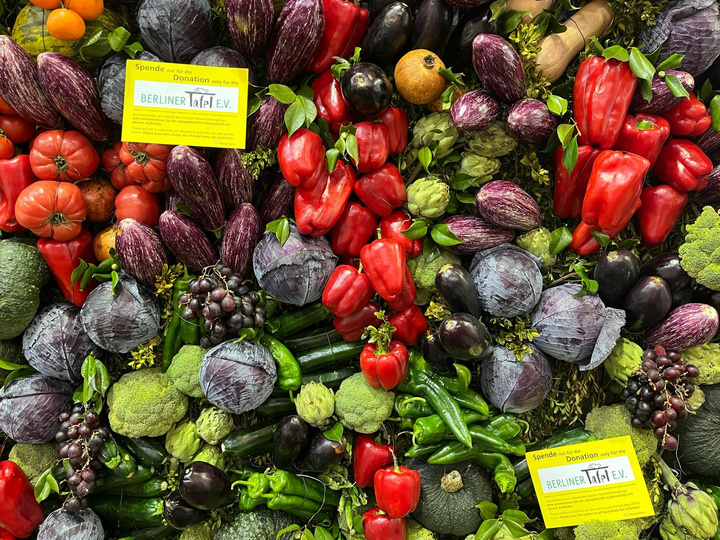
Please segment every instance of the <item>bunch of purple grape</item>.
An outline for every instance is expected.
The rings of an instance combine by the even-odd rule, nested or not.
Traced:
[[[95,456],[105,441],[111,436],[108,429],[99,425],[100,421],[98,414],[91,410],[87,411],[82,404],[76,404],[70,412],[64,412],[60,414],[61,427],[55,438],[59,445],[59,458],[68,460],[67,479],[69,491],[74,495],[64,503],[67,510],[73,512],[87,507],[86,497],[94,490],[96,480],[98,475],[97,471],[102,468],[102,462]]]
[[[266,310],[261,304],[262,297],[242,283],[242,277],[223,264],[219,263],[214,266],[205,268],[201,275],[190,282],[190,292],[180,295],[179,304],[185,308],[182,315],[185,321],[194,321],[202,318],[203,329],[209,333],[201,338],[200,346],[207,348],[220,343],[236,335],[240,329],[255,327],[260,329],[265,323]]]
[[[684,420],[690,412],[686,401],[696,392],[692,379],[699,375],[699,369],[693,365],[685,366],[682,362],[681,352],[675,351],[667,351],[661,346],[644,351],[640,372],[630,377],[621,394],[631,415],[633,428],[652,429],[655,436],[662,441],[663,448],[673,452],[678,446],[677,438],[670,434],[676,429],[678,421]]]

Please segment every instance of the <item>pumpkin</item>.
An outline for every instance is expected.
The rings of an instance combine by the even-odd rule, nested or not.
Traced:
[[[117,13],[106,7],[98,19],[86,22],[86,31],[83,37],[77,41],[65,41],[54,38],[48,31],[46,22],[51,10],[45,10],[29,2],[19,13],[12,30],[12,38],[17,43],[29,54],[34,57],[43,52],[49,52],[60,53],[80,63],[91,71],[98,66],[103,57],[113,52],[107,41],[108,34],[116,28],[123,25],[123,19]],[[84,60],[77,43],[94,35],[101,29],[103,33],[95,43],[83,49]]]
[[[273,511],[261,506],[249,512],[241,512],[232,520],[224,523],[214,538],[218,540],[276,540],[278,532],[296,522],[295,518],[282,511]],[[292,531],[283,534],[279,540],[290,540],[294,537]]]
[[[720,476],[720,385],[701,386],[704,393],[705,401],[695,414],[690,414],[687,419],[678,423],[678,439],[679,443],[677,455],[682,468],[687,471],[706,476]]]
[[[446,68],[441,59],[431,51],[424,49],[417,49],[409,52],[402,57],[395,66],[394,76],[396,89],[401,96],[408,102],[419,105],[431,103],[441,97],[447,85],[447,81],[438,70]]]
[[[479,502],[492,500],[492,487],[487,474],[476,464],[469,462],[462,462],[450,465],[432,465],[419,458],[412,458],[405,461],[404,465],[419,472],[421,479],[421,491],[419,504],[411,516],[425,527],[436,533],[463,537],[476,532],[482,521],[481,512],[476,506]]]

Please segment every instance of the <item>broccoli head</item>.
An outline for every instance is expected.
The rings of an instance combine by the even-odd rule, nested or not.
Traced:
[[[168,376],[178,390],[191,397],[198,398],[205,396],[200,387],[199,372],[206,350],[196,345],[184,345],[173,358],[170,366],[166,372]]]
[[[460,264],[460,257],[443,249],[440,248],[438,257],[432,258],[430,254],[423,252],[417,257],[407,260],[408,266],[412,273],[416,288],[416,303],[419,305],[424,305],[429,303],[435,291],[435,276],[440,269],[447,264]]]
[[[149,368],[128,373],[122,376],[116,383],[111,386],[107,395],[108,415],[111,430],[123,436],[136,438],[145,436],[154,437],[165,435],[173,425],[184,417],[187,411],[188,398],[175,387],[169,377],[158,368]]]
[[[684,244],[680,245],[679,252],[682,268],[701,285],[716,291],[720,291],[720,211],[716,212],[712,207],[706,206],[694,223],[687,226],[687,233]]]
[[[376,432],[384,421],[391,415],[394,403],[394,394],[381,388],[377,389],[371,387],[365,379],[362,373],[357,373],[343,381],[335,396],[335,412],[343,426],[361,433],[367,434]]]
[[[616,404],[596,408],[590,411],[586,417],[585,428],[601,439],[606,439],[625,436],[630,436],[641,468],[647,465],[652,455],[657,451],[658,441],[651,430],[634,429],[631,424],[631,415],[624,404]]]
[[[633,520],[613,522],[609,521],[595,521],[597,520],[584,523],[575,528],[574,532],[576,540],[638,540],[639,536],[639,532],[635,523]]]
[[[13,446],[9,453],[9,459],[17,464],[23,471],[33,485],[43,473],[54,466],[58,460],[58,445],[54,443],[38,444],[30,444],[18,443]]]

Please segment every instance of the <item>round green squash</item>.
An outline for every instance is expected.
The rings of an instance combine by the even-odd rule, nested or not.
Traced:
[[[215,536],[215,540],[275,540],[278,532],[298,520],[284,512],[271,510],[264,506],[260,506],[251,511],[240,513],[232,520],[224,524]],[[283,535],[279,540],[290,540],[294,537],[292,532]]]
[[[711,477],[720,476],[720,384],[701,387],[705,396],[705,401],[695,414],[691,414],[683,421],[678,422],[678,448],[677,455],[683,470]]]

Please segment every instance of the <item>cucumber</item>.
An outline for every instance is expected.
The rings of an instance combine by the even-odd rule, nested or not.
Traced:
[[[295,357],[303,373],[309,373],[331,368],[339,364],[348,364],[351,360],[358,359],[365,345],[363,341],[349,343],[345,342],[335,343],[300,353]]]
[[[102,520],[112,526],[116,524],[125,527],[145,528],[150,527],[157,527],[163,525],[163,498],[152,498],[148,499],[119,496],[102,495],[100,496],[93,496],[89,505]]]
[[[120,495],[124,497],[154,498],[166,495],[169,491],[167,482],[164,478],[158,477],[153,477],[141,483],[132,483],[124,485],[112,487],[104,490],[103,492],[109,495]]]
[[[168,460],[168,454],[163,443],[156,439],[145,438],[122,438],[122,441],[128,448],[139,462],[146,466],[159,468]]]
[[[121,531],[118,533],[127,535],[122,540],[130,539],[135,540],[161,540],[169,537],[178,532],[178,531],[169,525],[162,525],[160,526],[128,531]]]
[[[574,429],[554,435],[532,447],[529,451],[541,450],[569,445],[584,443],[599,440],[595,435],[582,429]],[[515,475],[519,483],[530,476],[528,468],[527,459],[525,457],[514,465]]]
[[[296,410],[295,405],[288,397],[271,397],[261,405],[255,409],[256,413],[266,418],[280,418],[291,414],[295,414]]]
[[[221,447],[222,451],[230,458],[237,458],[266,453],[272,451],[274,434],[277,424],[274,423],[270,424],[261,424],[244,429],[237,430],[229,434],[223,441]]]
[[[315,303],[296,311],[288,312],[273,318],[267,320],[266,325],[266,329],[272,333],[276,339],[283,340],[304,330],[328,320],[332,315],[328,309],[320,303]]]
[[[149,480],[149,479],[153,477],[154,471],[152,468],[142,465],[138,465],[136,474],[129,478],[123,478],[112,475],[106,474],[98,478],[95,485],[95,489],[93,493],[103,493],[111,489],[115,489],[132,484],[139,484]]]
[[[112,439],[107,439],[100,448],[97,454],[98,459],[116,476],[123,478],[130,478],[136,474],[137,470],[137,464],[133,456],[125,449],[119,445]]]
[[[299,352],[315,348],[337,342],[342,340],[342,335],[333,328],[319,328],[292,338],[287,339],[283,342],[288,348],[294,352]]]
[[[330,371],[326,371],[309,374],[302,376],[302,384],[304,385],[310,382],[316,382],[324,384],[327,388],[334,389],[338,388],[343,381],[358,372],[358,369],[354,366],[348,366]],[[288,392],[275,387],[271,397],[284,397],[288,395]]]

